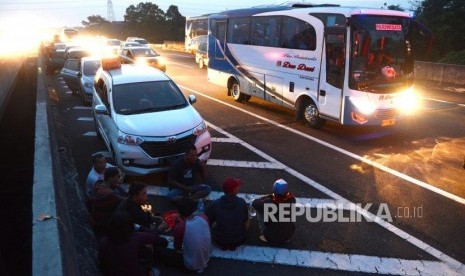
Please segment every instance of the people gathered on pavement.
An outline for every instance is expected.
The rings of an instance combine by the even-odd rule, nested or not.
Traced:
[[[269,219],[265,220],[265,208],[273,209],[266,205],[268,204],[276,206],[277,213],[273,214],[275,218],[279,218],[282,211],[287,210],[291,212],[295,209],[289,206],[296,203],[296,199],[289,191],[287,182],[283,179],[279,179],[274,182],[272,193],[256,199],[252,203],[252,207],[256,209],[260,232],[261,232],[259,237],[262,241],[272,243],[281,243],[289,241],[295,232],[295,223],[291,221],[282,222]],[[281,204],[286,206],[286,208],[278,208]]]
[[[111,217],[116,208],[126,196],[125,190],[120,185],[121,180],[120,175],[120,170],[115,167],[106,168],[104,175],[104,180],[96,183],[88,200],[88,205],[90,213],[90,221],[96,236],[100,238],[108,233],[108,224]]]
[[[211,191],[211,186],[205,183],[210,180],[209,179],[205,164],[199,159],[196,147],[194,146],[188,148],[184,156],[180,158],[171,165],[168,175],[168,181],[170,186],[170,190],[168,196],[173,202],[178,202],[187,196],[196,201],[209,195]]]
[[[120,169],[106,163],[105,157],[100,154],[93,155],[93,165],[86,182],[86,191],[90,216],[90,221],[99,244],[99,259],[103,275],[151,275],[153,261],[180,268],[185,272],[193,272],[202,273],[207,267],[212,251],[212,241],[220,250],[235,250],[239,246],[245,244],[250,221],[249,206],[244,199],[238,196],[239,188],[242,184],[240,179],[228,177],[224,180],[222,187],[224,195],[208,204],[204,214],[204,207],[200,205],[211,192],[210,182],[204,163],[198,158],[197,149],[193,146],[186,151],[185,155],[173,163],[168,173],[168,183],[170,187],[168,197],[176,206],[179,218],[168,227],[167,219],[162,215],[157,218],[165,218],[161,223],[157,223],[148,200],[147,184],[140,182],[134,182],[129,185],[128,193],[121,187],[122,177]],[[280,204],[287,204],[285,210],[294,210],[289,206],[296,203],[296,199],[289,191],[288,183],[281,178],[273,183],[273,192],[253,200],[250,208],[256,211],[260,232],[259,239],[266,243],[277,244],[289,241],[295,232],[295,222],[282,222],[265,219],[265,208],[271,209],[267,204],[274,205],[275,217],[280,217]],[[168,248],[168,240],[159,236],[161,232],[173,235],[173,249]]]
[[[103,181],[104,179],[104,173],[106,168],[112,167],[114,166],[108,163],[107,164],[106,158],[103,154],[99,153],[96,153],[92,155],[92,167],[87,177],[86,182],[86,195],[89,196],[91,195],[94,186],[97,181]]]
[[[197,208],[196,202],[188,197],[185,197],[178,202],[178,209],[182,219],[174,228],[174,249],[166,249],[161,252],[156,252],[163,260],[166,264],[178,267],[187,272],[193,272],[202,273],[208,264],[212,250],[210,228],[207,217],[203,214],[194,214]]]
[[[244,199],[237,196],[238,191],[241,183],[239,179],[229,177],[224,180],[223,187],[224,195],[220,198],[212,202],[206,209],[206,214],[212,227],[212,238],[215,244],[220,248],[224,250],[235,250],[237,246],[244,244],[249,223],[249,215],[248,206]]]

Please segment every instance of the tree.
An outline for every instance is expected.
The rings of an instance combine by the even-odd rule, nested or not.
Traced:
[[[110,23],[106,19],[99,15],[92,15],[87,17],[88,21],[84,21],[84,20],[81,22],[84,27],[87,28],[97,28],[105,24]]]
[[[159,8],[158,5],[148,2],[142,3],[141,1],[137,6],[131,5],[126,9],[126,13],[124,17],[126,23],[128,24],[130,33],[134,36],[141,36],[147,39],[152,42],[158,42],[162,40],[165,35],[165,15],[164,11]]]
[[[435,38],[435,46],[433,49],[433,59],[437,60],[446,56],[450,52],[454,51],[461,52],[465,49],[465,36],[462,35],[465,31],[465,1],[461,0],[425,0],[421,1],[417,0],[411,4],[413,4],[415,8],[417,16],[417,20],[425,25],[433,31]]]
[[[168,27],[170,38],[168,39],[173,40],[183,40],[184,38],[184,31],[186,19],[185,17],[181,15],[179,11],[177,6],[171,5],[170,5],[166,13],[165,18]]]

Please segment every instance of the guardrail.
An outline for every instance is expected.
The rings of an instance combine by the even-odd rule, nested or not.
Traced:
[[[431,81],[435,82],[452,84],[459,85],[465,85],[465,65],[457,65],[438,63],[415,61],[415,66],[414,71],[416,79]]]

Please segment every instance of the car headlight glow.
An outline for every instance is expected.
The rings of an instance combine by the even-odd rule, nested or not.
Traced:
[[[363,114],[365,115],[369,115],[373,114],[377,107],[375,103],[371,102],[368,97],[355,97],[351,96],[350,99],[350,100],[355,107]]]
[[[139,145],[143,143],[144,142],[143,138],[139,136],[126,134],[120,131],[118,133],[118,137],[117,139],[118,143],[128,145]]]
[[[195,136],[199,136],[207,131],[207,126],[205,122],[204,121],[200,124],[194,129],[193,133]]]
[[[405,91],[400,93],[396,98],[396,102],[395,103],[398,109],[399,108],[402,112],[403,113],[409,115],[419,110],[420,106],[420,100],[418,96],[416,94],[413,88],[413,86]]]
[[[139,65],[147,65],[147,60],[144,58],[136,58],[135,61],[136,64]]]

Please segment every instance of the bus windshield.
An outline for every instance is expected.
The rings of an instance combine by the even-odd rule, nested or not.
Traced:
[[[409,19],[401,17],[371,16],[364,15],[359,15],[351,17],[351,54],[349,88],[356,90],[377,93],[381,93],[396,92],[411,85],[413,78],[413,60],[410,43],[408,39]]]

